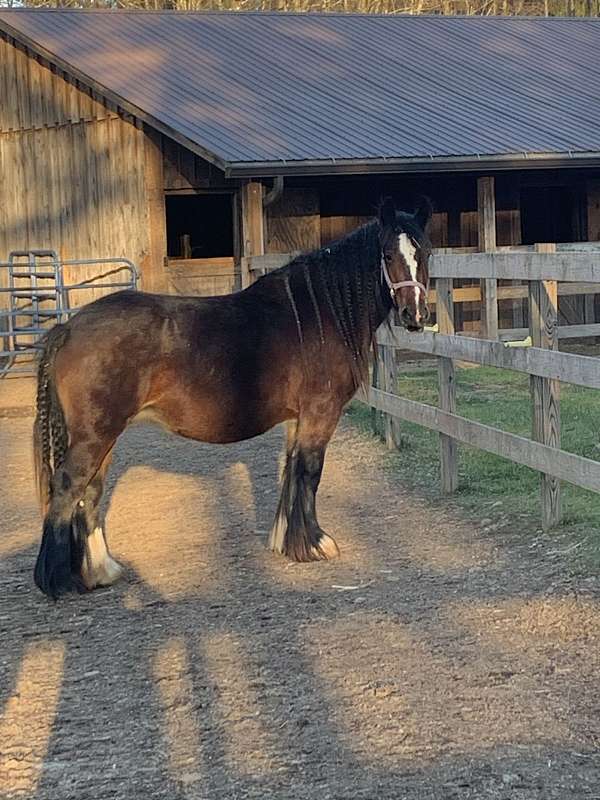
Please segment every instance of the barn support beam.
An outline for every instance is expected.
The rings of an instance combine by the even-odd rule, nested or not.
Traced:
[[[241,256],[246,258],[251,256],[264,255],[265,251],[264,217],[263,200],[263,187],[260,181],[250,181],[241,187],[241,210],[242,224],[241,228],[242,240]],[[249,286],[251,282],[251,275],[245,264],[248,263],[242,260],[242,288]]]
[[[496,249],[496,218],[495,181],[493,177],[480,177],[477,182],[478,214],[478,246],[480,251],[491,252]],[[498,339],[498,316],[497,279],[482,279],[481,284],[481,337],[489,339]]]
[[[142,290],[150,292],[159,293],[166,293],[168,289],[166,267],[167,245],[166,218],[163,172],[163,156],[161,144],[161,134],[145,126],[144,147],[144,177],[147,207],[148,231],[148,248],[141,262]]]

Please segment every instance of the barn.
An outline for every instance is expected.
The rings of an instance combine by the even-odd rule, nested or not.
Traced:
[[[388,193],[408,209],[419,194],[428,194],[436,207],[432,235],[436,247],[479,247],[478,220],[484,203],[496,215],[496,246],[600,240],[600,19],[572,18],[379,16],[322,14],[158,12],[20,9],[0,11],[0,208],[0,262],[12,251],[52,249],[64,259],[129,258],[137,267],[145,290],[209,295],[232,291],[253,279],[247,257],[290,252],[323,246],[372,215],[379,198]],[[600,322],[595,296],[562,296],[560,313],[570,321]],[[478,305],[463,303],[460,325],[470,330],[479,327]],[[520,303],[509,299],[504,302],[506,326],[519,325]]]

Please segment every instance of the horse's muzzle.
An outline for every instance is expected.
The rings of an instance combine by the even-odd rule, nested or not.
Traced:
[[[430,313],[428,307],[425,305],[420,306],[418,310],[407,305],[405,305],[400,310],[399,315],[401,324],[410,332],[421,332],[430,317]]]

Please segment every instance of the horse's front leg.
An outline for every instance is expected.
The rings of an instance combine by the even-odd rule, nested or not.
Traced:
[[[305,414],[301,416],[296,427],[288,422],[287,457],[283,475],[281,495],[274,524],[269,539],[269,548],[299,562],[331,559],[340,554],[334,539],[324,532],[319,525],[316,516],[316,496],[322,472],[326,448],[339,418],[339,410],[334,414]]]

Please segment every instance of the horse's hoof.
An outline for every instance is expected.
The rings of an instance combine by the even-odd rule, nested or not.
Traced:
[[[82,573],[82,579],[84,587],[89,591],[103,587],[107,587],[117,582],[123,574],[124,570],[123,566],[109,556],[108,556],[101,565],[95,567],[93,572],[84,569]]]
[[[95,577],[95,587],[104,587],[112,585],[120,579],[124,571],[124,567],[118,562],[108,555],[99,569],[97,569]]]
[[[97,587],[108,586],[116,582],[123,573],[124,569],[108,552],[102,528],[98,527],[88,536],[86,543],[86,552],[83,559],[81,577],[86,588],[90,591]]]
[[[334,539],[327,534],[323,533],[320,538],[318,544],[311,548],[311,552],[314,557],[314,560],[330,560],[339,557],[340,553],[339,549]]]

